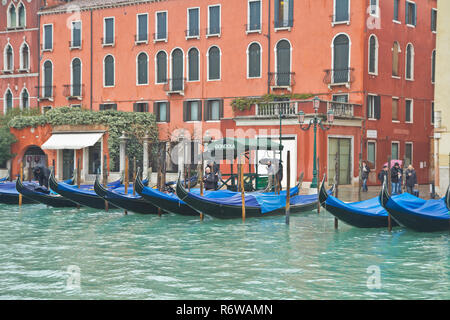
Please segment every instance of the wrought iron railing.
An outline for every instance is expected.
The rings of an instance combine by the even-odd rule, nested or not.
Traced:
[[[354,72],[354,68],[346,68],[342,69],[328,69],[324,70],[325,74],[324,79],[324,83],[329,84],[340,84],[351,83],[354,81],[354,77],[353,72]]]
[[[69,85],[64,85],[63,95],[68,98],[82,98],[84,95],[84,84],[71,84]]]
[[[170,78],[172,79],[167,79],[167,83],[164,84],[164,91],[168,92],[169,93],[180,93],[184,92],[186,78]]]
[[[289,28],[293,26],[293,20],[291,19],[283,19],[279,20],[275,20],[274,23],[274,28]]]
[[[41,100],[52,99],[54,96],[54,92],[55,86],[45,85],[47,86],[36,86],[35,88],[37,89],[40,101]]]
[[[295,84],[295,73],[291,72],[278,72],[276,73],[269,73],[270,81],[270,86],[273,87],[290,87]]]

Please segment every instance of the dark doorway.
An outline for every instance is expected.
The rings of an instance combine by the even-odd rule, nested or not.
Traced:
[[[65,149],[62,151],[63,165],[62,167],[63,171],[63,175],[62,179],[65,180],[71,179],[73,177],[74,167],[74,150],[69,150]]]

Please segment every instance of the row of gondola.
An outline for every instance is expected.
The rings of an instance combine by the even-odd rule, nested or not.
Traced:
[[[228,190],[206,191],[201,196],[198,189],[187,190],[184,181],[178,180],[174,192],[163,192],[148,186],[146,180],[142,181],[138,174],[133,186],[125,187],[120,180],[104,186],[96,179],[94,185],[83,185],[79,187],[73,184],[73,180],[58,182],[52,172],[49,178],[50,191],[34,183],[22,182],[19,178],[15,183],[7,182],[0,182],[0,203],[17,204],[19,192],[23,195],[23,204],[41,203],[54,207],[78,207],[83,206],[103,210],[121,208],[128,211],[145,214],[155,214],[172,213],[182,215],[197,216],[201,213],[220,219],[242,218],[242,194]],[[299,195],[299,184],[290,190],[290,213],[312,212],[319,204],[338,219],[352,226],[360,228],[386,228],[391,217],[391,226],[403,226],[418,231],[429,232],[450,230],[450,186],[445,197],[438,200],[424,200],[407,193],[390,196],[384,184],[379,196],[365,201],[350,203],[343,202],[332,195],[333,188],[326,190],[323,180],[319,194],[307,195]],[[245,211],[247,217],[258,217],[274,215],[284,215],[286,210],[286,190],[278,194],[272,193],[250,192],[245,194]],[[192,185],[196,183],[196,177],[191,180]]]

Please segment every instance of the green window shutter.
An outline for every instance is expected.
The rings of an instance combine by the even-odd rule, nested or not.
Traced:
[[[369,118],[370,110],[370,97],[371,96],[367,95],[366,102],[366,114],[367,118]]]
[[[279,27],[279,1],[281,0],[274,0],[274,27],[277,28]]]
[[[170,122],[170,103],[169,100],[166,104],[166,122]]]
[[[202,121],[202,102],[200,99],[198,102],[198,121]]]
[[[138,112],[138,103],[133,103],[133,112]]]
[[[415,27],[417,24],[417,5],[415,2],[414,7],[414,20],[413,22]]]
[[[153,104],[153,112],[155,116],[157,122],[158,120],[159,122],[159,109],[158,104],[159,103],[155,102]]]
[[[148,103],[145,103],[144,106],[144,112],[147,112],[145,113],[149,112],[149,110]]]
[[[294,2],[293,0],[289,0],[288,9],[288,26],[291,27],[293,26],[293,2]]]
[[[408,10],[409,5],[407,2],[405,5],[405,24],[408,24],[408,20],[409,22],[408,17],[409,19]]]
[[[221,119],[223,118],[224,110],[223,111],[224,107],[224,100],[222,99],[220,100],[219,101],[219,118]]]
[[[188,105],[187,101],[183,101],[183,121],[189,121],[188,112]]]
[[[374,114],[374,118],[379,120],[381,117],[381,98],[380,96],[376,96],[375,99]]]

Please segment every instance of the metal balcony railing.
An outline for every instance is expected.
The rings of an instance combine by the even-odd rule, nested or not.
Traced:
[[[271,73],[269,74],[270,80],[270,86],[274,88],[283,88],[290,87],[295,84],[295,73],[291,72],[278,72],[276,73]]]
[[[68,85],[64,85],[63,95],[68,99],[81,99],[84,95],[84,84],[78,84],[72,85],[74,84],[70,84]]]
[[[167,83],[164,84],[164,91],[166,91],[168,93],[177,93],[182,94],[184,93],[185,85],[186,78],[170,78],[172,79],[167,79]]]
[[[293,20],[291,19],[283,19],[279,20],[275,20],[274,23],[274,28],[291,28],[293,25]]]
[[[354,73],[354,68],[345,68],[343,69],[328,69],[324,70],[325,74],[324,80],[323,80],[325,84],[331,85],[334,84],[348,84],[353,82],[354,80],[353,71]]]
[[[39,97],[39,100],[52,100],[54,96],[55,86],[45,85],[47,86],[36,86],[35,88],[37,89]]]

